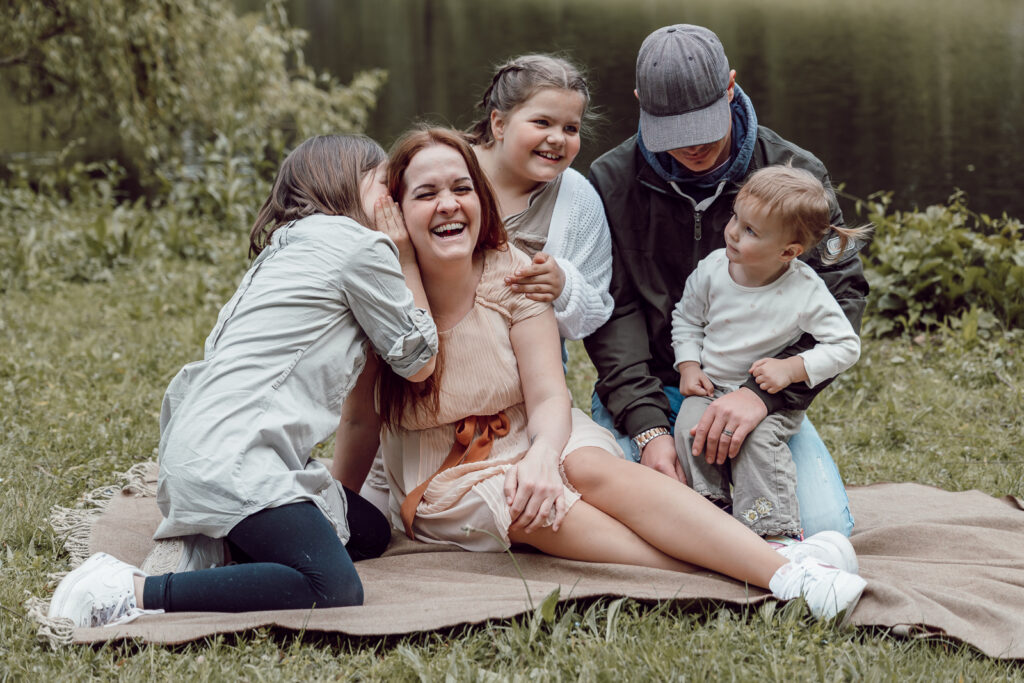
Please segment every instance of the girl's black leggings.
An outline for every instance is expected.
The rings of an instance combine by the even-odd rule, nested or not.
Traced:
[[[332,526],[314,503],[306,501],[263,510],[238,523],[227,535],[232,560],[238,563],[209,569],[147,577],[144,586],[143,601],[146,609],[163,609],[168,612],[193,611],[235,612],[361,605],[364,590],[352,562],[379,556],[386,548],[390,539],[390,523],[375,507],[352,491],[345,489],[351,538],[347,547],[340,542]]]

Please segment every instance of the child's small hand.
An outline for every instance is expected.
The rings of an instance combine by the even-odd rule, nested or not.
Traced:
[[[374,221],[376,230],[388,236],[395,244],[399,251],[400,260],[410,259],[415,260],[415,251],[411,243],[400,208],[390,196],[382,196],[376,202],[374,208]]]
[[[538,252],[533,258],[531,265],[517,270],[513,277],[505,277],[505,283],[514,292],[524,293],[530,300],[545,302],[553,302],[562,292],[565,285],[565,274],[557,263],[555,258],[544,252]]]
[[[701,369],[699,363],[692,361],[686,361],[679,364],[680,380],[679,390],[685,396],[712,396],[714,392],[714,385]]]
[[[806,381],[807,377],[802,358],[798,356],[793,356],[785,359],[763,358],[753,363],[749,371],[753,376],[759,387],[770,394],[777,393],[791,384],[798,381]]]

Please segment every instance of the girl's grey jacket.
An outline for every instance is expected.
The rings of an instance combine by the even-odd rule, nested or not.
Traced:
[[[157,504],[165,518],[155,533],[157,539],[200,533],[215,538],[223,537],[242,519],[264,509],[307,500],[316,503],[332,523],[344,543],[349,539],[343,495],[325,466],[310,458],[311,449],[337,429],[341,406],[363,368],[367,352],[365,341],[400,375],[407,377],[421,369],[438,350],[437,330],[427,311],[415,307],[399,266],[396,246],[385,236],[344,217],[317,214],[278,228],[268,245],[250,267],[234,295],[221,310],[215,326],[206,341],[204,359],[185,366],[170,383],[162,403]]]

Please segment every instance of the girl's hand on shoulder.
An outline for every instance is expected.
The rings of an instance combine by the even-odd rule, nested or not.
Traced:
[[[512,277],[505,278],[505,283],[512,291],[525,294],[531,300],[543,302],[552,302],[559,297],[565,286],[565,275],[554,257],[544,252],[538,252],[529,266],[517,269]]]
[[[376,202],[374,208],[374,215],[375,229],[389,237],[398,249],[400,260],[405,261],[410,259],[415,260],[415,251],[409,238],[409,234],[400,209],[390,196],[382,196]]]
[[[513,529],[521,529],[527,534],[542,527],[554,513],[551,526],[552,531],[557,532],[567,512],[563,484],[558,468],[558,454],[547,448],[535,443],[521,460],[510,468],[506,474],[504,492],[510,508]]]

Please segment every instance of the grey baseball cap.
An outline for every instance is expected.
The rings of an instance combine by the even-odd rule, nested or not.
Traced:
[[[731,117],[727,90],[729,83],[729,65],[720,41],[712,31],[696,25],[679,24],[660,28],[646,37],[639,51],[636,69],[636,84],[640,107],[640,128],[644,144],[650,151],[657,152],[710,143],[724,138],[728,131]]]

